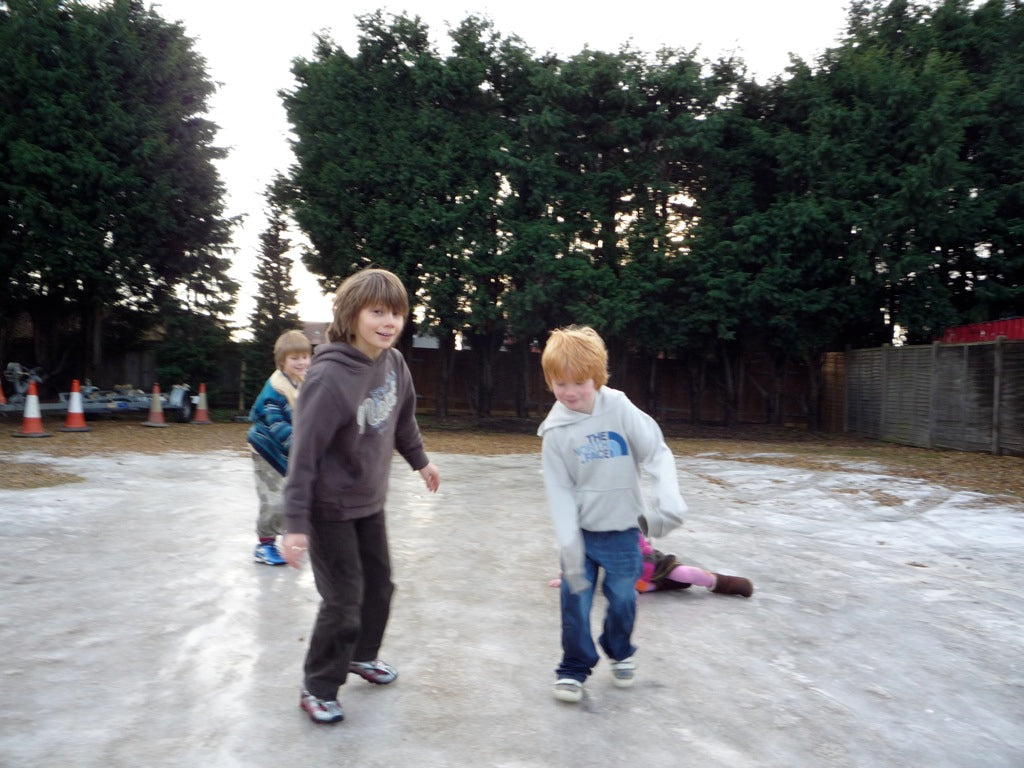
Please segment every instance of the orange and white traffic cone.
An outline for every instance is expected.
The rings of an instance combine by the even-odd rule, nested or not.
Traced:
[[[84,410],[79,381],[74,379],[72,383],[72,388],[69,399],[65,426],[59,429],[63,432],[82,432],[91,431],[92,427],[88,426],[85,421],[84,414]]]
[[[142,422],[142,426],[153,427],[165,427],[169,426],[165,421],[163,411],[159,383],[154,383],[150,408],[147,421]]]
[[[11,433],[16,437],[49,437],[52,433],[47,433],[43,429],[37,389],[35,381],[29,381],[21,432]]]
[[[200,383],[199,388],[198,402],[194,417],[191,423],[196,424],[212,424],[209,413],[205,383]]]

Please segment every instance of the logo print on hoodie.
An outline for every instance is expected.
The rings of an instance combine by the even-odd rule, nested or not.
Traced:
[[[581,464],[586,464],[595,460],[629,456],[629,451],[625,439],[617,433],[609,431],[604,431],[586,436],[587,442],[574,450]]]
[[[368,396],[360,405],[357,412],[357,421],[359,429],[359,434],[363,434],[367,425],[379,430],[391,414],[397,402],[397,376],[393,370],[386,375],[385,384],[371,391]]]

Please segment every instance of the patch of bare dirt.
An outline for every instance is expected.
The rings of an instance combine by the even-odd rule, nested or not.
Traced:
[[[17,455],[40,453],[50,457],[68,457],[127,452],[137,452],[155,454],[172,452],[197,453],[212,451],[235,451],[245,455],[249,450],[246,440],[247,422],[216,422],[208,425],[168,423],[167,427],[148,427],[141,424],[145,417],[117,417],[88,421],[90,432],[60,432],[64,420],[46,419],[43,426],[49,437],[14,437],[12,433],[20,431],[21,420],[0,419],[0,489],[27,489],[80,481],[84,479],[53,464],[11,459]],[[535,436],[536,424],[529,433],[521,431],[496,432],[493,427],[481,428],[466,421],[453,420],[431,427],[424,425],[424,440],[428,452],[480,455],[539,452],[540,440]]]
[[[940,485],[994,495],[1014,504],[1024,502],[1024,457],[920,449],[841,435],[809,433],[804,430],[748,426],[734,428],[702,427],[670,422],[662,424],[670,448],[678,456],[709,455],[715,458],[821,470],[837,469],[852,462],[873,462],[891,473]],[[245,437],[247,423],[221,422],[205,425],[171,423],[164,428],[142,426],[143,418],[121,418],[89,420],[92,431],[81,433],[59,432],[64,420],[48,419],[43,423],[51,438],[16,438],[11,435],[20,429],[20,420],[0,420],[0,489],[39,488],[83,479],[48,463],[13,461],[14,456],[37,452],[53,458],[134,451],[148,453],[225,451],[249,452]],[[512,418],[477,419],[466,417],[439,419],[423,414],[419,420],[429,454],[497,455],[540,452],[540,439],[535,435],[538,421]]]

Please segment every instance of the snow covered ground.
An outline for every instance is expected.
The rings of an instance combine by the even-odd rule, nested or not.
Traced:
[[[41,461],[88,477],[88,482],[28,491],[0,491],[0,525],[6,534],[6,556],[0,564],[0,764],[6,768],[203,766],[209,768],[315,765],[540,768],[629,764],[741,767],[845,766],[1018,767],[1024,764],[1024,511],[985,497],[895,477],[872,465],[846,463],[831,471],[811,471],[705,457],[680,459],[680,483],[691,509],[684,527],[655,544],[687,562],[754,580],[752,599],[714,595],[702,589],[642,595],[637,631],[639,678],[633,689],[615,689],[602,661],[578,706],[555,701],[549,692],[559,654],[558,594],[545,583],[557,573],[557,555],[544,503],[537,456],[432,456],[443,472],[441,491],[431,496],[402,462],[394,467],[389,513],[397,593],[382,656],[401,670],[395,685],[374,687],[352,678],[339,694],[347,719],[337,726],[314,726],[296,705],[301,663],[318,599],[309,572],[252,563],[256,498],[248,456],[226,453],[57,459],[31,454],[0,459]]]

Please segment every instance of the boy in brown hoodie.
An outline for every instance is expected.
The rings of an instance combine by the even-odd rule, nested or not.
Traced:
[[[395,450],[422,476],[429,491],[437,491],[440,473],[425,453],[415,416],[416,394],[403,355],[392,347],[401,334],[410,308],[406,289],[392,272],[368,268],[347,278],[335,293],[333,322],[327,330],[328,342],[317,348],[303,385],[295,421],[295,434],[285,491],[287,531],[281,552],[290,566],[298,567],[307,550],[321,602],[304,663],[304,682],[299,703],[315,723],[335,723],[344,718],[336,693],[350,671],[377,685],[393,682],[398,672],[377,658],[388,617],[393,590],[384,508],[392,457]]]

